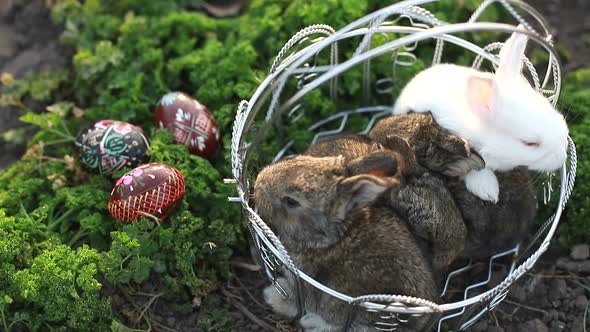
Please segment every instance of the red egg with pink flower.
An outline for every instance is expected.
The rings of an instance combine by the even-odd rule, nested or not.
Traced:
[[[185,192],[185,182],[182,173],[174,167],[160,163],[152,163],[137,167],[118,179],[112,191],[108,204],[108,209],[110,213],[115,219],[125,222],[139,219],[143,217],[148,217],[155,221],[163,220],[167,218],[172,210],[178,206],[181,202]]]

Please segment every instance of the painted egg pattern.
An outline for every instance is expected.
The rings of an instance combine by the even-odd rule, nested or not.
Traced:
[[[145,217],[161,220],[166,219],[172,210],[180,204],[185,193],[185,182],[184,177],[180,171],[173,167],[162,163],[152,163],[137,167],[123,176],[116,182],[111,194],[108,204],[108,209],[111,215],[116,219],[123,222],[135,220]]]
[[[138,127],[126,122],[110,120],[103,120],[94,124],[94,126],[78,135],[76,141],[76,145],[79,149],[81,162],[90,169],[104,175],[109,175],[125,167],[134,167],[148,160],[146,153],[149,148],[149,143],[142,130]]]
[[[163,96],[158,103],[156,110],[156,118],[157,124],[160,128],[164,128],[173,133],[175,142],[184,145],[188,146],[189,152],[207,158],[211,158],[218,149],[220,136],[216,122],[213,116],[206,107],[193,98],[181,92],[170,92]]]

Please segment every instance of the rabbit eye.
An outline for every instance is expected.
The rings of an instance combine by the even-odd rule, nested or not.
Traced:
[[[300,206],[299,202],[293,198],[289,196],[286,196],[281,199],[284,204],[289,208],[295,208]]]
[[[536,148],[540,146],[540,143],[538,142],[533,141],[521,140],[522,143],[528,147]]]

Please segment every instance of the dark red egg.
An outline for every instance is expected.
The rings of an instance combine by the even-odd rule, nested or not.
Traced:
[[[149,145],[147,138],[145,137],[141,128],[126,122],[110,120],[103,120],[94,124],[94,126],[84,131],[76,138],[76,144],[79,149],[81,162],[90,169],[104,175],[109,175],[125,167],[135,167],[148,160],[147,152]]]
[[[175,143],[188,146],[189,152],[193,154],[208,158],[212,158],[219,146],[219,131],[215,120],[213,116],[206,107],[190,96],[180,92],[170,92],[163,96],[158,103],[156,110],[156,117],[157,125],[161,128],[165,128],[174,134]]]
[[[113,218],[123,222],[136,220],[144,217],[148,217],[154,220],[163,220],[167,218],[170,212],[180,204],[185,193],[185,182],[184,177],[180,171],[173,167],[165,164],[157,163],[152,163],[137,167],[120,178],[116,183],[112,191],[108,204],[108,209]]]

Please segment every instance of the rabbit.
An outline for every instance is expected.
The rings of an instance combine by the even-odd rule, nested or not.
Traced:
[[[385,143],[387,150],[380,144],[363,135],[329,136],[313,144],[304,154],[319,157],[340,155],[344,157],[351,175],[373,172],[387,169],[392,170],[389,174],[381,171],[380,176],[398,176],[402,185],[400,189],[392,191],[388,204],[407,221],[412,233],[425,240],[429,247],[428,256],[432,258],[432,262],[437,279],[441,278],[454,260],[463,253],[467,231],[459,209],[441,179],[435,177],[417,163],[414,153],[406,140],[400,137],[390,135]],[[464,142],[442,129],[436,142],[452,141],[458,143],[460,152],[466,149]],[[397,162],[397,173],[395,166],[384,165],[382,161],[392,159]],[[387,158],[384,154],[392,154],[392,158]]]
[[[387,148],[396,149],[397,144],[392,143],[390,136],[398,136],[407,141],[416,157],[418,163],[425,166],[431,174],[441,180],[450,192],[460,211],[467,230],[467,236],[463,256],[473,259],[482,259],[513,247],[525,238],[536,216],[537,210],[537,199],[533,181],[526,167],[518,167],[509,171],[496,171],[495,175],[499,181],[499,199],[497,203],[482,200],[468,190],[460,176],[466,174],[474,169],[481,169],[486,163],[475,153],[470,151],[469,144],[461,145],[461,139],[438,125],[429,113],[411,113],[391,116],[378,121],[368,134],[369,138]]]
[[[499,65],[495,73],[486,73],[471,68],[450,64],[435,65],[417,74],[402,90],[393,107],[392,114],[403,114],[411,112],[430,112],[440,126],[467,140],[471,147],[482,156],[486,166],[480,170],[473,170],[464,176],[467,189],[481,199],[496,203],[499,198],[499,183],[493,171],[508,171],[518,166],[525,166],[534,171],[553,171],[562,166],[566,159],[568,128],[564,118],[543,95],[533,89],[522,75],[522,60],[528,39],[524,33],[514,32],[504,44],[499,55]],[[525,31],[521,24],[516,30]]]
[[[526,167],[518,167],[512,170],[504,172],[496,171],[500,190],[498,203],[481,200],[472,193],[466,190],[463,182],[457,178],[450,178],[444,183],[451,192],[462,213],[468,232],[465,244],[464,255],[468,258],[475,260],[487,259],[496,254],[511,249],[517,244],[523,241],[530,232],[532,224],[536,217],[538,208],[538,201],[533,181]]]
[[[317,157],[302,155],[267,166],[258,173],[254,188],[254,201],[262,218],[272,226],[298,268],[317,281],[340,292],[354,297],[370,294],[396,294],[414,296],[433,301],[438,299],[432,268],[419,247],[407,224],[390,207],[380,204],[383,192],[396,190],[401,185],[395,176],[379,176],[374,174],[386,173],[391,174],[390,166],[396,164],[394,160],[380,163],[388,168],[364,174],[350,175],[344,157]],[[341,331],[344,327],[351,306],[303,282],[305,315],[298,321],[306,331]],[[293,298],[284,299],[268,287],[264,292],[265,300],[277,311],[293,316],[295,303]],[[360,309],[351,327],[353,331],[374,331],[370,321],[378,316]],[[422,331],[432,317],[411,317],[405,331]],[[279,279],[280,284],[292,293],[294,281],[292,277]],[[390,153],[387,158],[395,158]]]
[[[406,174],[421,172],[411,167],[419,166],[415,160],[406,162],[405,158],[396,150],[392,149],[386,149],[380,144],[373,141],[366,135],[348,134],[324,137],[310,146],[303,154],[316,157],[341,156],[344,158],[349,174],[360,174],[370,172],[383,172],[375,175],[388,176],[397,176],[398,180],[403,181]],[[393,165],[383,165],[382,162],[391,162]]]
[[[391,140],[392,137],[403,140],[408,147],[409,151],[404,154],[405,159],[412,160],[419,165],[418,167],[424,167],[427,171],[439,173],[451,177],[459,177],[464,176],[473,170],[483,170],[486,165],[482,157],[476,152],[472,150],[468,142],[462,138],[453,134],[438,124],[430,113],[411,113],[399,115],[389,116],[378,121],[369,132],[368,137],[377,144],[382,144],[385,148],[399,150],[400,143]]]

